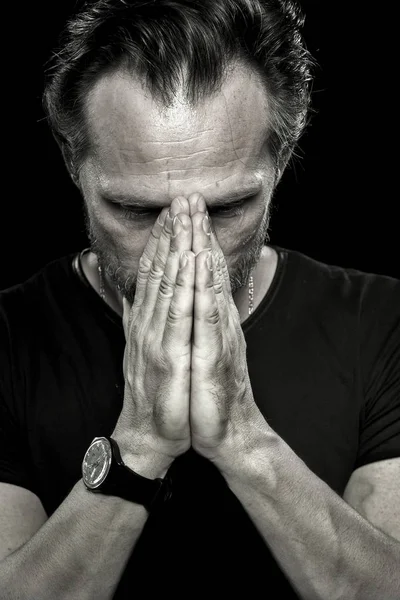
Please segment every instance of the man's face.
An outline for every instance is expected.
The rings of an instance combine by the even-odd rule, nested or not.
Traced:
[[[204,196],[217,238],[227,262],[233,294],[246,284],[251,271],[258,261],[267,236],[270,202],[275,180],[274,170],[267,148],[268,117],[269,113],[266,93],[255,74],[242,67],[234,70],[215,97],[192,109],[179,98],[167,109],[159,109],[148,92],[144,90],[138,80],[123,72],[106,75],[98,81],[87,100],[87,117],[90,133],[91,151],[80,172],[80,182],[85,202],[86,226],[92,249],[113,282],[118,285],[129,301],[133,303],[139,262],[154,223],[163,207],[169,206],[174,198],[199,192]]]

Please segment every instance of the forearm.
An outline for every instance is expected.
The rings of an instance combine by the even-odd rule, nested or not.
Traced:
[[[148,515],[146,509],[142,506],[114,496],[89,492],[80,479],[60,506],[30,540],[0,563],[0,588],[8,600],[30,600],[35,597],[44,600],[69,600],[73,599],[86,600],[108,600],[112,598],[134,546],[142,531]],[[153,472],[152,477],[162,476],[162,473]]]
[[[269,443],[256,446],[242,453],[240,460],[223,461],[219,466],[233,492],[238,498],[264,538],[268,546],[300,597],[306,600],[398,600],[400,589],[400,544],[374,527],[313,473],[279,436],[271,431]]]

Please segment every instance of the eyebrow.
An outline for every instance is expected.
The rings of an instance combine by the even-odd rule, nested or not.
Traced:
[[[122,203],[137,208],[151,208],[162,209],[166,204],[159,204],[135,193],[130,194],[122,193],[115,193],[110,190],[104,190],[106,189],[100,191],[102,197],[112,202]],[[206,203],[213,207],[228,204],[228,203],[246,199],[259,193],[263,186],[258,182],[254,182],[254,183],[244,188],[238,189],[223,195],[212,197],[211,202],[206,201]]]

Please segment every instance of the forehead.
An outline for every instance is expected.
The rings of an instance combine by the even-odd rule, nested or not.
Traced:
[[[119,187],[133,184],[143,191],[148,188],[173,195],[202,191],[226,184],[229,188],[260,176],[267,154],[265,149],[269,124],[269,114],[267,94],[259,79],[251,70],[240,67],[233,70],[217,94],[192,107],[185,103],[182,94],[178,94],[172,106],[161,109],[139,80],[122,71],[106,75],[98,81],[89,95],[86,108],[91,146],[89,161],[101,184],[107,187]]]

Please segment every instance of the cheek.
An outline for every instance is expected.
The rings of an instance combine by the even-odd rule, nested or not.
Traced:
[[[95,233],[97,237],[107,244],[109,250],[122,261],[126,264],[132,266],[139,263],[140,258],[150,236],[154,223],[138,224],[133,221],[125,220],[121,218],[116,218],[108,212],[104,210],[96,209],[90,216]]]
[[[261,203],[248,208],[242,216],[230,219],[214,219],[213,223],[216,237],[226,258],[232,255],[242,252],[245,245],[250,244],[252,240],[256,235],[261,224],[265,207]]]

